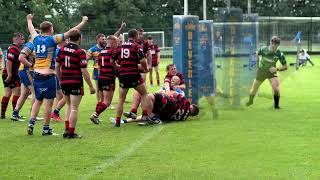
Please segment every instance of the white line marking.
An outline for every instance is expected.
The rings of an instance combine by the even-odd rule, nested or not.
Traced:
[[[83,175],[80,179],[86,180],[102,171],[104,169],[120,161],[124,158],[127,157],[133,153],[137,149],[147,141],[162,131],[162,129],[166,126],[160,125],[158,125],[154,130],[146,134],[144,134],[142,138],[129,145],[129,147],[115,155],[113,158],[108,159],[107,158],[105,162],[97,166],[96,167],[96,168],[87,174]]]

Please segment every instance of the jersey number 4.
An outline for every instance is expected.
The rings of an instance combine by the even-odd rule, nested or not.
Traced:
[[[129,58],[130,56],[130,50],[126,48],[122,48],[121,51],[121,56],[122,60],[124,58]]]

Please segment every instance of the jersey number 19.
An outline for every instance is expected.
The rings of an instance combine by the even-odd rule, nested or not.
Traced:
[[[129,58],[130,56],[130,50],[125,48],[122,48],[121,51],[121,56],[122,60],[124,58]]]

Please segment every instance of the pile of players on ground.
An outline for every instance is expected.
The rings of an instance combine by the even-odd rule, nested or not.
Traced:
[[[183,76],[177,72],[175,65],[171,64],[167,66],[167,74],[164,81],[164,85],[159,92],[152,94],[147,92],[146,85],[146,75],[150,71],[150,81],[152,85],[152,67],[156,70],[157,85],[160,86],[160,79],[158,69],[160,58],[159,48],[153,41],[152,37],[148,37],[148,40],[143,40],[143,29],[132,29],[128,31],[128,40],[124,41],[122,33],[127,25],[123,22],[116,34],[107,36],[99,33],[96,37],[97,44],[86,52],[80,47],[81,41],[81,28],[87,23],[88,19],[85,15],[79,24],[65,33],[54,35],[53,24],[47,20],[40,24],[39,30],[34,28],[33,21],[33,15],[29,14],[27,18],[28,29],[30,34],[27,42],[25,43],[24,35],[16,32],[13,37],[13,44],[7,49],[7,58],[2,75],[4,87],[4,93],[1,106],[1,118],[6,119],[5,113],[11,96],[13,109],[11,120],[16,121],[24,121],[23,117],[19,115],[19,111],[30,94],[32,103],[30,118],[27,129],[27,134],[32,135],[37,120],[42,120],[38,117],[39,109],[45,99],[42,135],[56,135],[50,127],[50,120],[63,121],[59,114],[60,109],[67,103],[64,120],[65,124],[64,138],[82,138],[79,134],[75,133],[79,105],[84,94],[83,80],[89,85],[91,95],[96,93],[97,101],[95,112],[89,118],[95,124],[100,124],[99,115],[108,108],[113,108],[111,102],[116,88],[119,92],[119,101],[116,108],[115,118],[111,119],[116,127],[120,127],[120,123],[137,122],[141,125],[160,124],[164,121],[177,121],[184,120],[199,113],[199,109],[196,105],[192,105],[184,95],[185,86]],[[135,88],[131,111],[123,113],[123,107],[129,88]],[[94,87],[87,69],[88,60],[94,60],[94,70],[92,78],[96,82]],[[137,111],[141,101],[142,115],[137,118]],[[122,113],[129,119],[121,119]],[[119,87],[116,87],[116,77],[119,82]],[[55,97],[55,107],[52,112]]]

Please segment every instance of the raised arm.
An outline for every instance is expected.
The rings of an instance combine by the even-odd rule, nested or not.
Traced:
[[[123,33],[126,26],[126,24],[123,20],[120,27],[114,35],[118,37],[121,36],[119,35]]]
[[[64,39],[68,39],[70,37],[70,33],[75,29],[81,30],[83,26],[87,23],[88,19],[88,17],[87,16],[83,16],[82,19],[82,21],[76,26],[72,28],[66,32],[64,34]]]
[[[33,25],[32,19],[33,21],[33,15],[32,14],[28,14],[27,17],[28,29],[30,34],[36,34],[36,31]]]

